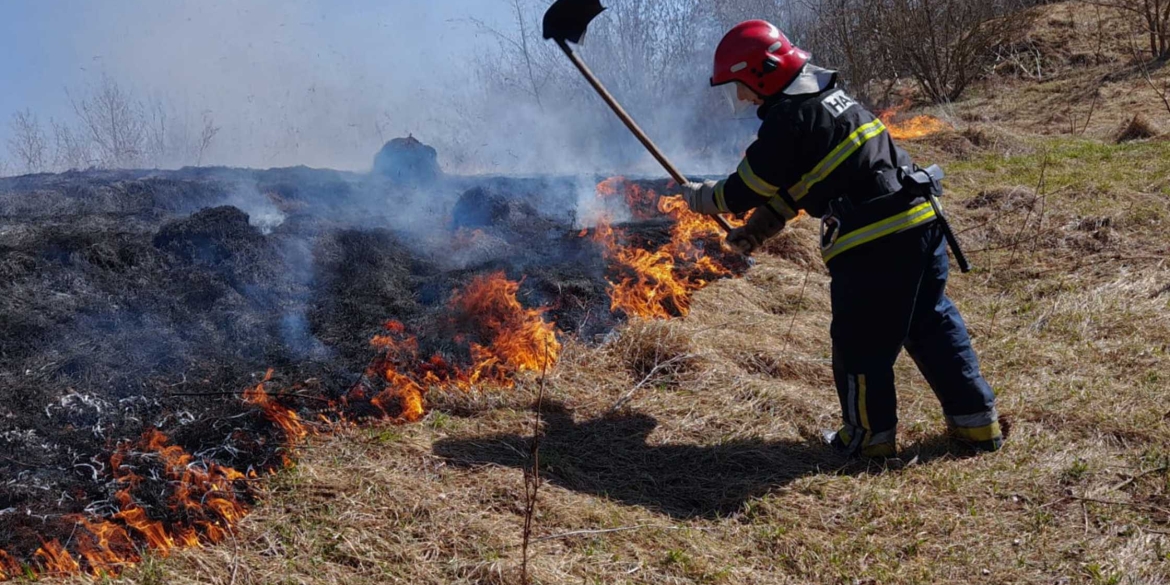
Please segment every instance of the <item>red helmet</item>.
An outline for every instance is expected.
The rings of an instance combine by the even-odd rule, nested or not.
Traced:
[[[750,20],[737,25],[722,39],[715,53],[714,68],[711,85],[717,86],[739,81],[765,98],[781,91],[793,81],[810,58],[810,54],[794,46],[780,30],[770,23],[762,20]]]

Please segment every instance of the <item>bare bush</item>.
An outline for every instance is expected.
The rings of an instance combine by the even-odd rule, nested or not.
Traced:
[[[9,124],[12,134],[8,141],[9,154],[20,164],[26,173],[39,173],[47,170],[48,160],[48,150],[46,137],[35,115],[28,109],[14,113]]]
[[[31,109],[15,113],[11,120],[12,135],[8,141],[8,149],[14,161],[18,161],[26,172],[62,171],[92,168],[127,168],[144,165],[156,167],[174,167],[186,165],[201,165],[212,147],[220,129],[210,111],[203,111],[197,117],[178,110],[169,101],[157,98],[146,104],[114,80],[104,76],[98,84],[80,91],[66,91],[77,119],[70,121],[50,119],[51,143]]]
[[[780,21],[790,0],[700,1],[630,0],[614,4],[591,24],[586,43],[577,49],[591,68],[647,132],[673,156],[688,155],[677,161],[687,167],[720,160],[720,166],[743,152],[744,140],[759,122],[734,120],[720,93],[711,91],[708,83],[715,46],[729,27],[743,19],[756,18]],[[456,109],[457,114],[468,118],[466,125],[488,126],[487,133],[510,132],[515,140],[546,140],[547,136],[515,136],[517,123],[544,128],[548,132],[592,137],[573,146],[578,152],[565,154],[564,160],[619,164],[645,157],[640,146],[601,103],[554,45],[541,37],[540,21],[548,3],[531,0],[496,0],[507,3],[513,17],[504,31],[473,20],[475,25],[495,41],[478,59],[477,86],[485,94],[475,110]],[[532,116],[544,116],[538,124]],[[493,123],[504,127],[491,130]],[[517,156],[506,150],[504,156]]]
[[[984,75],[995,58],[995,48],[1028,26],[1028,19],[1022,9],[1034,3],[1020,0],[805,0],[803,29],[813,52],[821,56],[820,61],[840,68],[858,93],[872,103],[887,97],[892,82],[900,78],[911,78],[931,101],[942,102],[956,100],[973,81]]]
[[[1148,48],[1151,57],[1157,59],[1170,59],[1170,0],[1091,0],[1091,4],[1120,10],[1133,16],[1135,27],[1142,31],[1147,38]]]
[[[1019,6],[1009,2],[978,0],[894,0],[891,14],[902,14],[897,20],[891,20],[887,29],[892,55],[896,62],[902,64],[928,97],[935,101],[952,101],[958,98],[970,83],[982,75],[993,56],[993,48],[1013,36],[1028,25],[1028,19],[1015,12]],[[902,27],[893,27],[896,22],[904,23]],[[914,35],[913,31],[922,31],[922,36]]]
[[[805,10],[798,14],[795,26],[802,37],[801,42],[814,53],[814,58],[823,65],[837,69],[850,84],[853,93],[864,101],[871,104],[888,102],[891,90],[905,68],[899,67],[895,60],[889,34],[884,28],[889,17],[884,13],[889,7],[887,1],[875,2],[867,0],[814,0],[805,2]]]
[[[72,106],[92,144],[100,166],[110,168],[127,168],[139,165],[145,158],[148,137],[146,118],[143,105],[115,81],[103,75],[100,83],[79,97],[70,96]]]
[[[200,165],[219,131],[210,112],[203,111],[198,122],[194,122],[188,114],[179,114],[172,104],[156,97],[145,110],[144,126],[145,138],[145,162],[152,166],[159,167],[181,166],[189,164]]]
[[[50,121],[54,136],[54,169],[63,171],[84,169],[94,165],[94,161],[89,142],[84,134],[70,127],[66,124],[52,120]]]
[[[196,144],[197,149],[196,152],[195,165],[202,166],[204,157],[213,144],[215,138],[220,130],[220,127],[215,125],[214,119],[209,112],[203,112],[202,125]]]

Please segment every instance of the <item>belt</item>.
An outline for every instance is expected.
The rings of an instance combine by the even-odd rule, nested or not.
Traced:
[[[875,240],[934,221],[938,222],[962,272],[970,272],[970,267],[937,198],[942,194],[941,181],[945,174],[936,164],[924,169],[908,166],[878,173],[878,183],[886,183],[888,195],[881,196],[855,207],[846,196],[829,203],[829,212],[822,221],[821,231],[823,260],[827,262],[842,253]]]
[[[884,237],[910,229],[936,220],[938,216],[935,208],[931,202],[925,202],[888,217],[842,234],[836,233],[841,231],[839,220],[830,214],[822,222],[822,257],[826,263],[842,253]],[[837,225],[832,225],[833,221],[838,221]]]

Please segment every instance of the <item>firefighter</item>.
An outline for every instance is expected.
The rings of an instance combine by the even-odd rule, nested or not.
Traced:
[[[981,451],[996,451],[1004,444],[993,392],[982,374],[963,319],[945,292],[948,270],[947,240],[937,196],[941,194],[939,168],[919,169],[893,140],[882,122],[841,88],[836,72],[810,64],[810,54],[792,45],[776,26],[761,20],[740,23],[727,34],[717,48],[711,86],[723,86],[733,102],[757,106],[762,125],[736,172],[724,180],[683,185],[683,195],[692,210],[706,214],[753,212],[744,226],[728,235],[729,244],[748,254],[777,233],[802,210],[821,221],[821,253],[831,275],[833,370],[844,422],[838,431],[825,433],[825,439],[840,452],[867,457],[895,456],[897,415],[893,365],[905,347],[941,403],[951,435]]]

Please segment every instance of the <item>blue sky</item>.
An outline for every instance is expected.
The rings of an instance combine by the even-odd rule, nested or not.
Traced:
[[[183,112],[210,111],[238,151],[225,144],[222,156],[240,164],[267,166],[302,162],[346,168],[368,163],[375,119],[390,136],[420,129],[442,114],[444,95],[456,90],[470,67],[470,56],[487,41],[464,19],[473,18],[507,27],[507,5],[499,0],[449,0],[438,2],[403,0],[1,0],[0,5],[0,153],[5,153],[11,113],[29,107],[42,118],[67,119],[71,114],[64,88],[81,89],[106,75],[143,96],[161,97]]]

